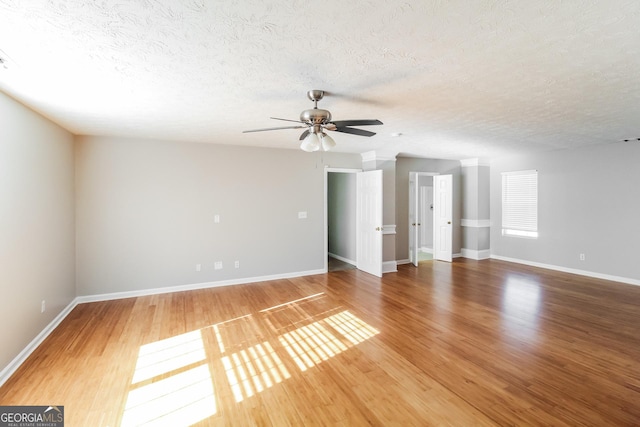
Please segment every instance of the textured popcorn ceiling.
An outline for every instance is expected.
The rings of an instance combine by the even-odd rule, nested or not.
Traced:
[[[314,88],[331,92],[318,106],[331,111],[335,120],[379,118],[385,125],[366,127],[379,135],[368,138],[332,132],[338,151],[361,152],[376,150],[381,153],[455,159],[496,157],[509,154],[616,142],[625,138],[640,137],[640,2],[636,0],[549,1],[391,0],[318,1],[206,0],[0,0],[0,57],[5,57],[7,69],[0,66],[0,89],[77,134],[127,136],[242,145],[297,148],[300,129],[244,134],[242,130],[287,125],[269,116],[297,119],[301,110],[313,107],[305,92]]]

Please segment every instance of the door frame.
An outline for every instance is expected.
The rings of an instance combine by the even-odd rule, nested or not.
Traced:
[[[412,242],[415,242],[415,239],[417,228],[412,226],[411,218],[412,212],[412,204],[414,208],[413,214],[415,219],[420,218],[420,207],[418,202],[419,198],[419,186],[418,184],[420,176],[429,176],[433,177],[441,174],[438,172],[429,172],[409,171],[409,196],[408,207],[409,215],[408,220],[409,262],[417,267],[417,265],[412,258],[413,253],[417,260],[417,256],[416,253],[420,251],[417,247],[414,254],[414,248],[412,248]],[[414,187],[412,192],[412,177],[415,183]],[[433,227],[433,220],[430,226]]]
[[[325,165],[324,174],[324,252],[324,265],[323,269],[326,274],[328,271],[328,204],[328,175],[330,172],[335,173],[358,173],[363,171],[362,169],[348,168],[332,168]],[[355,222],[353,225],[355,229]]]

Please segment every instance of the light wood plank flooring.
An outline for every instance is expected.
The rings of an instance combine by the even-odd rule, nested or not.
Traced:
[[[492,425],[553,426],[640,426],[640,287],[588,278],[493,260],[457,260],[451,264],[440,262],[422,263],[419,268],[407,265],[381,279],[353,270],[300,278],[78,305],[0,390],[0,405],[65,405],[66,426],[199,425],[317,425],[488,426]]]

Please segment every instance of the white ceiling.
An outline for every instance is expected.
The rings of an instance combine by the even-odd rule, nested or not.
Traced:
[[[618,142],[622,139],[640,137],[640,2],[636,0],[547,1],[469,0],[327,0],[316,2],[297,0],[0,0],[0,56],[8,62],[0,70],[0,89],[76,134],[126,136],[241,145],[297,148],[300,129],[242,134],[243,130],[288,125],[269,116],[298,120],[299,112],[314,105],[305,97],[309,89],[322,89],[331,93],[318,106],[332,112],[333,120],[380,119],[385,125],[363,128],[379,133],[371,138],[332,132],[338,151],[359,153],[374,150],[383,153],[448,159],[487,158],[525,152]]]

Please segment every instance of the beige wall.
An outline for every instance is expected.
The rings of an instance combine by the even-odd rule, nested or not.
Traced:
[[[253,148],[222,145],[96,137],[83,137],[78,140],[76,155],[77,191],[77,287],[79,296],[145,290],[284,274],[313,272],[324,269],[324,166],[352,168],[361,167],[360,155],[331,153],[307,153],[297,150]],[[307,212],[307,219],[298,219],[298,212]],[[216,261],[222,262],[223,268],[215,270]],[[220,222],[215,224],[215,215],[220,215]],[[196,264],[201,264],[201,271],[196,271]],[[235,269],[235,261],[239,261],[240,267]]]
[[[75,298],[74,264],[75,260],[74,235],[74,192],[73,135],[0,92],[0,320],[0,369],[5,367]],[[46,311],[41,313],[41,300],[46,300]]]
[[[640,157],[640,143],[636,141],[600,144],[573,150],[562,150],[496,159],[491,162],[491,255],[495,256],[572,271],[584,272],[606,278],[640,284],[640,264],[637,259],[640,252],[640,169],[637,164]],[[538,238],[534,239],[503,236],[501,232],[502,210],[502,173],[520,170],[538,170]],[[585,254],[585,260],[580,260],[580,254]]]

